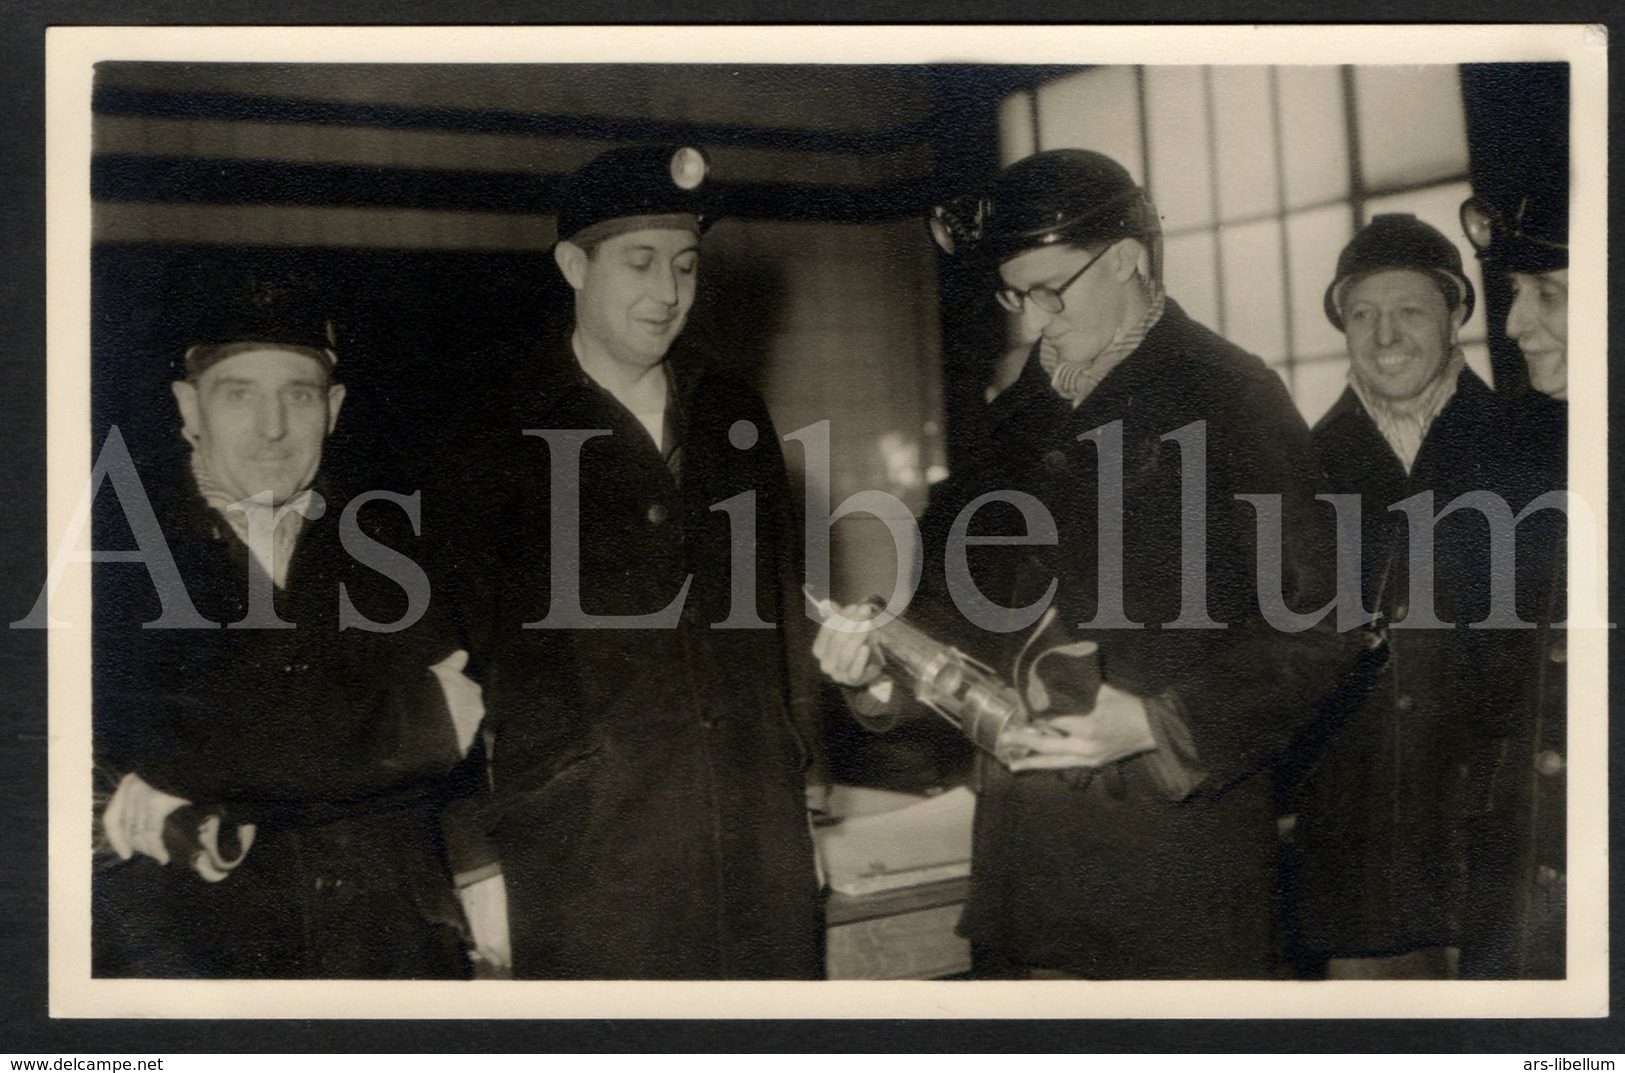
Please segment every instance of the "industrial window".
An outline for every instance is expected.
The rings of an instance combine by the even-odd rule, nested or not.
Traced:
[[[1167,290],[1190,315],[1262,358],[1281,375],[1306,419],[1312,422],[1327,410],[1345,386],[1347,364],[1342,336],[1323,316],[1322,295],[1334,272],[1337,255],[1356,229],[1380,212],[1411,212],[1458,242],[1472,284],[1482,293],[1479,266],[1458,226],[1457,207],[1470,194],[1465,123],[1458,69],[1446,65],[1399,67],[1158,67],[1096,67],[1069,74],[1011,95],[1001,109],[1001,162],[1007,164],[1039,150],[1067,147],[1093,148],[1119,160],[1150,193],[1163,220]],[[1461,334],[1469,365],[1488,381],[1490,373],[1481,302]]]

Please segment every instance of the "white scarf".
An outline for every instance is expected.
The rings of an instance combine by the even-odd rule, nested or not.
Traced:
[[[1349,383],[1379,431],[1401,462],[1407,475],[1411,472],[1416,457],[1432,423],[1454,395],[1465,358],[1460,347],[1454,347],[1441,375],[1415,398],[1397,403],[1379,397],[1367,390],[1351,367],[1349,374]]]
[[[211,508],[221,515],[249,550],[255,563],[270,577],[279,590],[286,587],[288,566],[307,515],[319,516],[321,499],[312,489],[306,488],[277,507],[260,498],[239,499],[220,485],[208,471],[199,451],[194,450],[191,457],[191,467],[199,492]],[[250,538],[255,530],[271,529],[273,539],[268,543]],[[273,521],[279,510],[282,514],[280,521]]]
[[[1055,347],[1040,343],[1040,364],[1050,376],[1052,388],[1076,408],[1115,367],[1138,347],[1146,335],[1161,318],[1165,305],[1165,293],[1160,283],[1152,282],[1148,288],[1149,308],[1139,322],[1130,329],[1119,329],[1110,344],[1099,354],[1087,359],[1075,359],[1062,357]]]

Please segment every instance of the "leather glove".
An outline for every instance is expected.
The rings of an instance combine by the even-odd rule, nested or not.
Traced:
[[[219,810],[201,810],[182,798],[156,789],[135,773],[124,774],[102,815],[102,824],[108,843],[121,859],[128,860],[139,852],[165,865],[176,859],[209,882],[219,882],[244,860],[255,836],[253,824],[237,825],[234,830],[227,829],[226,846],[221,846],[222,816]]]
[[[173,856],[184,862],[208,882],[219,882],[244,861],[257,831],[253,824],[228,825],[222,808],[204,810],[188,805],[176,810],[170,816],[166,825],[165,840]]]

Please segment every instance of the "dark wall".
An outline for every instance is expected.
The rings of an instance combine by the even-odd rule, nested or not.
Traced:
[[[992,366],[1006,346],[1006,320],[996,301],[992,267],[977,258],[943,255],[938,258],[946,445],[950,470],[963,465],[981,430],[979,416],[984,405],[983,390],[991,378]],[[1000,100],[1016,86],[1007,71],[989,69],[976,78],[956,77],[948,72],[938,72],[933,83],[937,119],[931,139],[938,174],[943,177],[942,199],[976,192],[998,172],[998,111]]]
[[[93,432],[99,445],[109,425],[117,424],[137,459],[174,446],[180,424],[167,387],[177,376],[188,333],[217,281],[251,271],[279,276],[294,273],[318,282],[336,313],[340,359],[337,375],[350,389],[327,458],[335,473],[350,488],[386,487],[406,492],[417,489],[445,452],[456,448],[456,430],[477,424],[505,389],[510,357],[528,344],[526,332],[562,300],[552,259],[545,254],[169,245],[100,245],[93,251]]]

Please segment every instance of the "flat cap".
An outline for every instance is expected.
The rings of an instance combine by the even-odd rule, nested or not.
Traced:
[[[249,277],[227,280],[203,300],[202,310],[188,334],[188,346],[184,356],[184,376],[193,381],[212,365],[240,349],[242,344],[271,345],[306,352],[331,374],[337,361],[335,328],[324,301],[313,281],[290,278]]]

